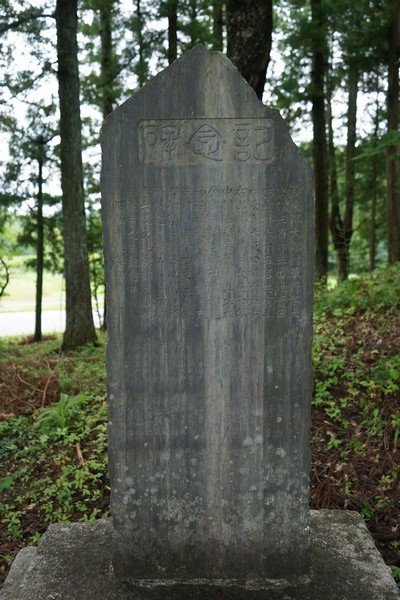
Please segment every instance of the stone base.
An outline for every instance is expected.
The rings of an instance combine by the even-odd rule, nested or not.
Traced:
[[[384,563],[361,517],[352,511],[312,511],[312,571],[310,576],[295,580],[217,581],[194,580],[184,583],[180,582],[144,581],[137,585],[122,584],[113,577],[111,562],[112,525],[109,520],[101,520],[91,523],[58,524],[50,526],[37,548],[25,548],[17,555],[9,575],[0,593],[0,600],[212,600],[310,600],[400,600],[400,594],[388,567]]]

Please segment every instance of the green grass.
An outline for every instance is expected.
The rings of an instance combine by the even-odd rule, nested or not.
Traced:
[[[400,297],[400,284],[399,265],[377,269],[371,273],[351,278],[347,281],[337,285],[333,285],[328,292],[323,284],[316,286],[314,309],[315,316],[340,316],[345,313],[349,315],[354,314],[358,311],[368,309],[375,311],[396,307],[399,303]]]
[[[0,300],[0,312],[30,312],[35,309],[36,277],[34,270],[26,267],[26,261],[33,258],[33,256],[14,256],[11,263],[10,278],[10,282],[6,290],[5,294]],[[43,280],[43,310],[57,310],[65,308],[65,286],[62,274],[54,274],[45,270]],[[99,293],[99,301],[101,307],[103,303],[103,295]],[[96,304],[93,301],[93,309]]]
[[[2,299],[0,299],[0,312],[34,310],[35,303],[36,283],[36,274],[32,269],[26,268],[25,264],[26,260],[32,258],[27,256],[18,256],[13,258],[10,271],[10,282]],[[63,283],[63,278],[61,274],[55,274],[45,271],[43,282],[43,309],[58,309],[64,307],[65,301],[65,293]]]

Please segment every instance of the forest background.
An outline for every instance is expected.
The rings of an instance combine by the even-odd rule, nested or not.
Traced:
[[[2,3],[0,68],[3,74],[0,101],[0,121],[2,140],[0,225],[2,236],[0,247],[0,294],[14,293],[17,300],[20,289],[11,276],[24,265],[36,269],[36,339],[40,339],[44,272],[65,276],[67,323],[63,346],[71,348],[95,338],[90,296],[94,298],[100,323],[104,323],[104,277],[99,200],[100,149],[98,136],[103,118],[158,71],[197,43],[226,52],[262,99],[281,111],[295,139],[313,164],[316,194],[316,280],[330,276],[329,283],[400,259],[399,86],[399,0],[313,0],[247,1],[155,0],[75,2],[30,2],[9,0]],[[49,287],[57,283],[59,296],[60,278],[48,276]],[[86,221],[82,215],[83,205],[86,209]]]
[[[316,279],[311,505],[320,508],[348,508],[360,511],[396,577],[400,578],[399,500],[400,270],[400,207],[399,106],[400,0],[213,0],[93,0],[2,0],[0,8],[0,161],[0,314],[35,307],[35,324],[30,338],[0,340],[0,455],[3,472],[0,476],[2,531],[0,558],[3,577],[19,547],[37,541],[50,522],[94,518],[108,514],[104,353],[106,313],[99,188],[100,162],[99,132],[103,118],[163,68],[199,42],[227,54],[261,99],[281,112],[293,136],[313,166],[315,183]],[[43,335],[42,308],[66,307],[66,326],[62,337]]]

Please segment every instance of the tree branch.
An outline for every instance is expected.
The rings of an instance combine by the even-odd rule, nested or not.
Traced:
[[[35,12],[26,14],[21,14],[21,16],[14,21],[11,22],[4,25],[0,26],[0,36],[11,30],[16,30],[21,26],[29,22],[38,18],[55,18],[55,13],[49,14],[40,12],[39,10]]]
[[[9,269],[7,265],[2,257],[0,257],[0,262],[2,265],[4,269],[5,273],[5,279],[4,283],[0,284],[0,297],[2,297],[9,282],[10,277],[9,273]]]

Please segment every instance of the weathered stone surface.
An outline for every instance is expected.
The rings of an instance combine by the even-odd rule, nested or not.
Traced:
[[[115,531],[114,564],[120,578],[216,578],[280,576],[307,572],[309,561],[309,513],[308,508],[311,314],[313,269],[313,186],[309,167],[293,143],[279,114],[263,105],[226,57],[198,46],[169,67],[110,115],[103,126],[102,200],[108,300],[108,384],[112,512]]]
[[[27,588],[27,581],[30,573],[33,568],[33,561],[37,553],[37,548],[28,546],[20,550],[13,562],[12,566],[5,583],[1,589],[0,598],[6,600],[20,600],[24,592]]]
[[[19,569],[18,577],[12,577],[12,571],[0,595],[1,600],[216,600],[399,600],[400,594],[388,568],[384,563],[360,516],[356,513],[333,511],[319,511],[311,513],[311,528],[312,540],[311,555],[312,577],[289,581],[275,580],[242,582],[238,581],[192,582],[185,583],[156,581],[134,586],[129,586],[115,579],[111,567],[111,552],[112,530],[111,522],[103,520],[92,523],[80,523],[51,526],[40,542],[38,549],[30,549],[30,565],[25,564],[25,574]]]

